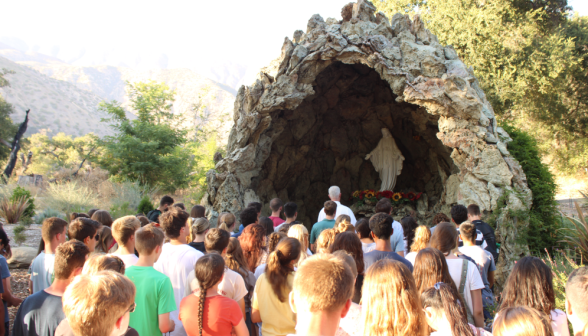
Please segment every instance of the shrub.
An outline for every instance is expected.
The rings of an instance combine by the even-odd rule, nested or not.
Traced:
[[[149,211],[154,210],[154,206],[151,202],[149,197],[146,194],[141,200],[138,206],[138,213],[141,213],[146,215]]]
[[[128,207],[134,211],[138,210],[139,205],[144,197],[152,194],[154,190],[148,186],[142,185],[138,182],[123,181],[119,183],[113,183],[112,187],[113,189],[114,195],[112,199],[112,205],[116,207],[121,205],[124,203],[128,203]]]
[[[116,219],[125,216],[131,215],[135,215],[137,211],[129,206],[129,202],[124,202],[121,204],[115,204],[111,206],[110,210],[110,214],[113,219]]]
[[[10,199],[11,201],[15,201],[23,197],[29,202],[23,214],[23,217],[31,219],[35,214],[35,208],[34,199],[29,191],[19,186],[17,186],[13,191],[12,195]]]
[[[53,217],[64,218],[63,213],[54,209],[48,208],[41,212],[36,215],[33,219],[34,223],[41,224],[45,219]]]
[[[26,236],[24,233],[24,232],[26,229],[26,227],[21,224],[20,224],[16,226],[15,226],[13,230],[14,238],[15,242],[19,245],[20,245],[25,242],[27,237]]]
[[[72,212],[82,212],[87,210],[96,206],[98,202],[96,194],[92,190],[74,181],[60,184],[50,184],[48,188],[45,197],[47,207],[65,213],[67,218],[69,218]]]
[[[556,187],[553,176],[546,165],[542,163],[540,157],[536,141],[529,134],[510,125],[506,124],[501,126],[508,132],[513,141],[508,143],[508,149],[511,155],[520,163],[527,178],[527,183],[533,194],[532,205],[529,215],[529,226],[526,236],[529,248],[532,252],[541,253],[546,247],[550,252],[557,243],[558,239],[557,230],[561,227],[557,218],[558,211],[555,199]]]
[[[20,198],[13,201],[9,199],[5,198],[0,201],[0,216],[4,218],[10,224],[14,224],[18,223],[26,209],[28,204],[28,202],[24,196]]]

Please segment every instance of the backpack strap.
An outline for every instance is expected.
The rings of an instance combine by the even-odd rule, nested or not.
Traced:
[[[460,285],[459,292],[462,297],[464,301],[462,304],[464,305],[466,309],[468,322],[474,324],[473,315],[468,305],[465,301],[465,285],[467,280],[468,264],[468,260],[464,259],[462,261],[462,269],[460,281]]]

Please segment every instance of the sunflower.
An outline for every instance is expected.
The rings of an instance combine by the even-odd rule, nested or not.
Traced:
[[[368,198],[374,198],[375,196],[375,195],[374,191],[369,190],[371,191],[366,192],[365,197]]]
[[[392,200],[396,202],[400,201],[402,198],[402,194],[398,192],[396,193],[394,193],[392,197]]]
[[[360,191],[356,191],[351,195],[356,198],[360,196]]]

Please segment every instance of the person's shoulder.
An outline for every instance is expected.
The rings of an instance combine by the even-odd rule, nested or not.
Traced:
[[[242,276],[239,273],[232,270],[227,267],[225,267],[225,276],[229,279],[234,279],[241,278],[242,280]]]

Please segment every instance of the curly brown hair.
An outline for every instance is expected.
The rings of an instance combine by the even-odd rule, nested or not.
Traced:
[[[443,222],[451,222],[450,218],[445,214],[443,213],[438,213],[433,217],[432,224],[432,225],[436,225]]]
[[[553,276],[550,268],[540,259],[536,257],[522,257],[515,265],[507,280],[505,287],[502,293],[502,298],[501,309],[510,308],[521,306],[527,306],[538,310],[551,317],[551,311],[555,309],[555,296],[553,286]]]
[[[246,226],[243,232],[239,238],[239,241],[248,266],[250,270],[255,270],[258,264],[259,259],[265,249],[264,242],[265,232],[265,228],[258,224],[251,224]]]

